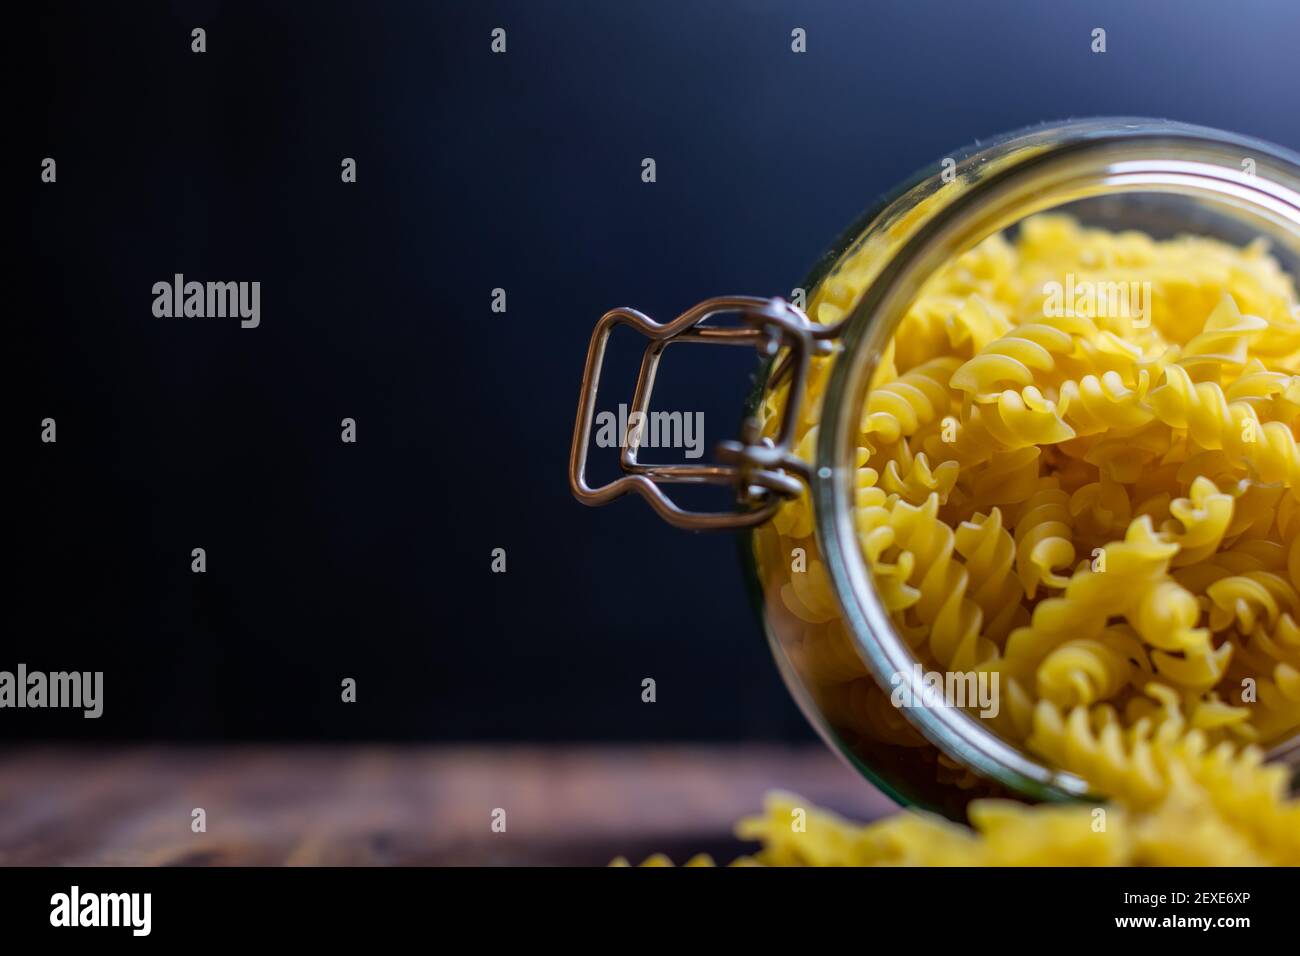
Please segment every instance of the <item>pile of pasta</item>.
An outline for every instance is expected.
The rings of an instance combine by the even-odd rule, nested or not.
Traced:
[[[802,833],[790,826],[791,797],[774,796],[764,817],[741,823],[739,833],[765,844],[755,861],[776,864],[1001,863],[1300,864],[1300,801],[1288,796],[1287,770],[1263,763],[1262,748],[1300,732],[1300,310],[1294,285],[1261,240],[1242,248],[1194,235],[1165,240],[1083,227],[1068,216],[1046,215],[1023,221],[1014,238],[994,235],[932,277],[902,320],[874,375],[860,422],[856,501],[857,531],[883,604],[919,660],[943,671],[997,673],[1002,703],[992,729],[1055,767],[1076,773],[1109,802],[1101,831],[1088,804],[1030,807],[996,799],[971,804],[972,830],[914,813],[861,828],[815,813]],[[761,569],[788,569],[792,548],[814,555],[805,573],[786,574],[777,609],[799,625],[785,650],[834,726],[892,742],[927,745],[870,678],[847,637],[814,538],[807,496],[786,506],[754,539]],[[820,286],[808,310],[813,321],[835,323],[852,308],[875,266],[852,256]],[[798,451],[811,456],[831,357],[815,363],[802,404]],[[789,388],[768,396],[766,419],[774,424]]]
[[[1289,843],[1257,842],[1251,834],[1268,836],[1263,826],[1244,831],[1239,822],[1218,813],[1206,791],[1179,785],[1153,809],[1134,810],[1122,805],[1050,804],[1031,806],[1009,800],[977,800],[969,810],[972,827],[965,827],[931,814],[909,810],[869,825],[856,825],[785,792],[769,794],[762,815],[739,822],[735,832],[740,839],[762,843],[756,855],[738,857],[731,866],[1237,866],[1300,864],[1294,836]],[[1288,817],[1274,817],[1277,835],[1295,831],[1295,806]],[[639,865],[655,867],[675,865],[667,855],[655,854]],[[685,862],[687,866],[715,866],[711,857],[702,853]],[[612,865],[629,866],[628,860],[619,857]]]

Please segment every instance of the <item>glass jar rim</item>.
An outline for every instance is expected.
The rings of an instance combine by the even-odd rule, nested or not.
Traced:
[[[1026,128],[968,148],[953,165],[975,177],[927,218],[914,223],[867,285],[843,323],[843,348],[834,361],[826,387],[811,483],[813,512],[822,553],[851,640],[881,687],[891,686],[891,678],[914,682],[921,678],[910,671],[914,655],[898,633],[876,593],[869,568],[857,540],[852,503],[857,414],[887,338],[927,277],[954,255],[1032,214],[1080,199],[1122,192],[1186,192],[1233,207],[1239,213],[1274,226],[1300,256],[1300,154],[1259,140],[1204,127],[1157,120],[1120,118],[1086,120]],[[1084,780],[1036,759],[956,707],[909,708],[905,715],[930,742],[969,770],[1035,799],[1075,799],[1089,792]],[[858,248],[860,241],[885,221],[938,189],[940,162],[905,184],[857,220],[815,268],[805,284],[809,294]],[[1300,757],[1300,734],[1269,750],[1268,757],[1293,762]],[[993,156],[1006,161],[979,175]],[[1254,160],[1250,172],[1241,160]]]

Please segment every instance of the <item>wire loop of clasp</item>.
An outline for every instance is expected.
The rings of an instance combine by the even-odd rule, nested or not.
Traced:
[[[799,308],[779,298],[724,296],[703,301],[664,325],[636,310],[622,307],[604,314],[593,332],[584,370],[570,460],[570,486],[577,500],[590,506],[601,506],[631,491],[642,496],[663,519],[674,526],[695,530],[735,529],[756,526],[770,519],[784,501],[799,496],[811,477],[809,464],[792,455],[791,446],[811,355],[828,353],[837,327],[814,326]],[[716,464],[645,464],[638,461],[639,430],[647,420],[656,372],[664,348],[675,341],[754,346],[775,360],[768,387],[788,377],[791,385],[775,438],[761,436],[762,422],[752,417],[743,422],[740,440],[719,442]],[[585,476],[587,455],[605,349],[614,327],[626,323],[650,340],[643,355],[630,412],[628,433],[621,437],[620,465],[624,475],[600,487],[590,487]],[[736,511],[705,512],[682,509],[666,494],[661,485],[676,483],[733,485],[737,491]],[[705,325],[709,318],[735,312],[743,322],[734,326]]]

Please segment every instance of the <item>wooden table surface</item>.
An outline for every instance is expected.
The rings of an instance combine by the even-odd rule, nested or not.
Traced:
[[[892,803],[822,748],[722,747],[548,747],[298,746],[27,748],[0,751],[0,865],[602,865],[618,854],[637,860],[655,851],[666,851],[678,862],[701,850],[724,862],[748,848],[730,836],[734,820],[758,811],[764,791],[782,788],[861,821],[893,811]],[[492,833],[492,814],[497,807],[506,810],[506,833]],[[207,832],[191,832],[194,808],[205,809]]]

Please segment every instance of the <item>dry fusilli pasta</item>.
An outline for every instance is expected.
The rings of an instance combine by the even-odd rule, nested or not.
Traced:
[[[1242,249],[1199,236],[1168,239],[1085,228],[1065,215],[1044,215],[1021,222],[1016,238],[993,236],[931,277],[900,323],[873,377],[859,426],[855,526],[883,605],[920,662],[941,670],[997,673],[1003,691],[995,731],[1054,766],[1077,773],[1113,802],[1100,837],[1087,805],[1027,808],[1001,801],[971,804],[973,831],[914,813],[859,829],[813,811],[805,832],[789,832],[790,798],[772,798],[765,817],[741,823],[741,835],[762,840],[761,863],[1300,863],[1300,803],[1287,795],[1284,771],[1262,764],[1260,747],[1300,731],[1300,339],[1300,310],[1293,282],[1259,241]],[[804,495],[754,534],[763,579],[780,579],[778,612],[795,625],[786,651],[837,731],[902,746],[924,745],[857,658],[816,547],[810,501]],[[846,315],[874,273],[869,246],[848,257],[816,291],[807,311],[814,322],[833,323]],[[814,358],[795,447],[810,458],[832,356]],[[1061,302],[1060,288],[1127,289],[1140,286],[1143,301],[1098,294]],[[790,397],[785,385],[765,400],[769,430]],[[807,571],[791,571],[788,556],[797,548],[809,555]],[[935,771],[960,776],[940,759]]]

